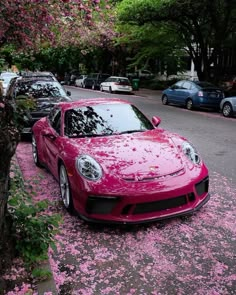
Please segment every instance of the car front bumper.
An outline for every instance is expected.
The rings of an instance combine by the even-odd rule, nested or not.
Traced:
[[[192,213],[199,209],[209,200],[210,196],[208,192],[209,184],[209,180],[207,170],[203,169],[199,176],[193,181],[189,181],[189,178],[185,175],[179,176],[179,181],[175,178],[175,184],[173,187],[170,181],[155,184],[151,183],[139,183],[138,186],[134,186],[132,190],[127,187],[127,194],[115,193],[111,194],[105,193],[105,194],[88,191],[78,192],[75,188],[75,192],[72,188],[72,193],[75,209],[84,220],[104,223],[132,223],[132,224],[149,222]]]

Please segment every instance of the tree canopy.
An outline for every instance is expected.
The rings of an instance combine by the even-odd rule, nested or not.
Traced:
[[[211,68],[214,64],[214,73],[215,77],[221,73],[223,65],[219,58],[224,48],[235,38],[236,32],[236,4],[235,0],[204,0],[200,1],[190,0],[123,0],[118,6],[118,13],[120,21],[142,27],[145,24],[150,23],[158,29],[161,23],[165,23],[169,25],[171,29],[178,33],[179,40],[182,40],[186,50],[193,60],[200,80],[207,80],[211,78]]]

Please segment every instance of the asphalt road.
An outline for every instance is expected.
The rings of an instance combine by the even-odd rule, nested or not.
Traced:
[[[60,212],[63,218],[63,222],[56,237],[57,243],[57,250],[49,250],[50,263],[57,292],[52,294],[66,295],[234,295],[236,288],[236,184],[235,180],[236,158],[235,144],[236,140],[236,119],[225,119],[219,114],[210,112],[188,111],[182,108],[161,105],[160,93],[156,92],[148,93],[139,91],[134,95],[103,94],[98,91],[84,90],[69,86],[74,100],[83,98],[109,96],[123,98],[135,103],[148,117],[156,115],[162,118],[162,127],[180,134],[186,137],[197,147],[209,168],[210,174],[210,191],[211,197],[208,203],[197,212],[189,217],[176,218],[144,225],[128,226],[101,226],[84,222],[77,217],[69,215],[64,208],[60,199],[59,186],[53,177],[44,169],[37,168],[33,163],[30,142],[21,142],[17,149],[17,158],[25,179],[41,175],[36,199],[49,199],[54,205],[49,208],[49,212]],[[38,294],[49,294],[51,284],[45,284],[44,291]]]

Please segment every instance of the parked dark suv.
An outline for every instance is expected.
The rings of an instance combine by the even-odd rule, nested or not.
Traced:
[[[106,79],[111,76],[109,74],[94,73],[90,74],[89,74],[87,78],[84,81],[84,88],[90,88],[94,90],[96,89],[100,89],[100,84],[106,80]]]
[[[51,77],[47,78],[39,77],[31,78],[21,77],[12,79],[8,88],[5,99],[13,104],[20,103],[27,99],[32,99],[33,102],[32,107],[28,113],[27,111],[27,120],[24,121],[24,127],[21,134],[31,134],[31,128],[35,122],[43,117],[47,116],[54,105],[60,102],[65,101],[71,101],[70,95],[71,95],[69,91],[66,92],[62,85],[58,81],[54,81]]]

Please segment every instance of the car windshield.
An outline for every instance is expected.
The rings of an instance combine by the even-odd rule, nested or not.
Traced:
[[[2,75],[0,76],[0,80],[7,84],[9,84],[9,82],[10,82],[12,78],[17,77],[17,75],[13,75],[9,74],[10,75],[5,74],[7,75]]]
[[[24,96],[28,97],[31,96],[34,98],[58,97],[62,97],[66,96],[66,93],[62,86],[58,82],[54,81],[22,81],[17,84],[15,91],[15,95],[16,99],[18,97],[22,98]]]
[[[105,136],[109,135],[118,134],[140,132],[155,129],[151,123],[137,108],[131,105],[127,104],[99,104],[101,105],[90,106],[79,108],[71,109],[66,111],[65,116],[65,135],[69,137],[86,137]]]
[[[196,82],[194,83],[203,88],[212,87],[216,88],[216,86],[208,82]]]

